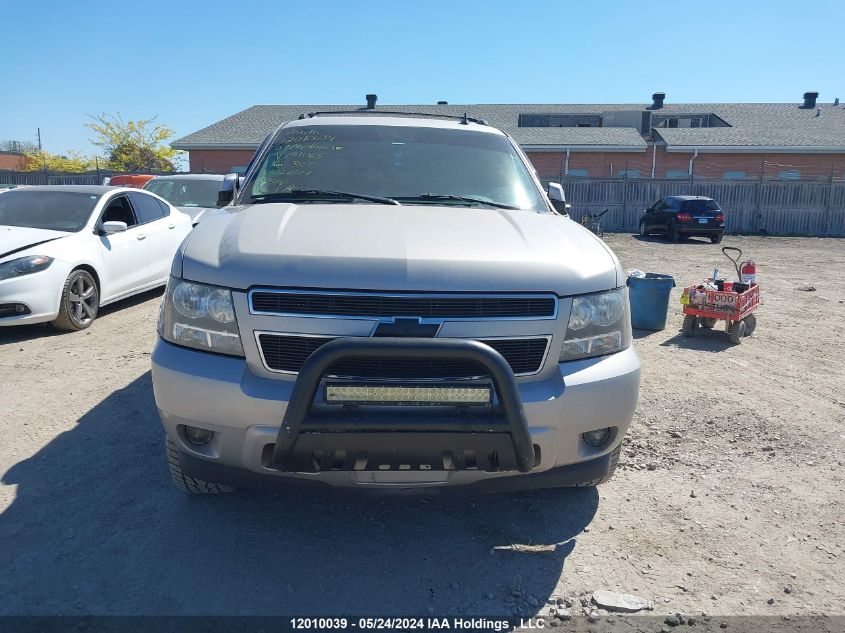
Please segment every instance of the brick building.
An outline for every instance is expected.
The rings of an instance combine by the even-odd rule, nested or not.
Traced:
[[[26,168],[27,162],[26,156],[21,153],[17,152],[0,151],[0,170],[22,171]]]
[[[809,180],[845,176],[845,109],[837,100],[832,103],[819,103],[817,93],[809,92],[797,103],[717,103],[675,104],[665,101],[664,93],[655,93],[650,104],[457,104],[375,106],[377,110],[473,116],[509,133],[526,151],[543,181],[567,177],[614,177],[672,179],[698,178],[735,180],[756,179]],[[242,170],[264,137],[284,121],[295,119],[306,112],[367,109],[359,105],[256,105],[171,143],[173,148],[189,152],[190,172],[223,173]]]

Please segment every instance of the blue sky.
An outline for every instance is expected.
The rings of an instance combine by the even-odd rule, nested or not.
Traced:
[[[41,128],[45,149],[58,154],[70,148],[91,153],[86,113],[119,111],[125,119],[156,116],[181,136],[257,103],[363,103],[364,93],[377,92],[380,103],[432,103],[442,99],[454,103],[563,102],[645,102],[656,89],[667,92],[667,102],[737,101],[741,102],[798,101],[805,90],[819,90],[823,103],[845,95],[845,55],[842,51],[845,4],[842,0],[666,2],[527,0],[477,2],[470,0],[353,0],[197,2],[71,2],[4,2],[0,43],[0,140],[35,140],[36,127]]]

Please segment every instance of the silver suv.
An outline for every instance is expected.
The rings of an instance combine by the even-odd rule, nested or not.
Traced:
[[[568,218],[560,185],[551,184],[547,196],[523,152],[506,134],[479,121],[369,112],[307,115],[283,125],[265,141],[244,178],[228,177],[220,196],[227,202],[226,183],[237,185],[231,205],[204,219],[176,254],[162,306],[152,364],[155,397],[165,431],[170,473],[179,488],[196,493],[222,492],[235,487],[287,487],[306,482],[370,489],[465,487],[472,491],[598,484],[611,477],[638,398],[640,364],[632,345],[626,278],[616,257],[600,239]]]

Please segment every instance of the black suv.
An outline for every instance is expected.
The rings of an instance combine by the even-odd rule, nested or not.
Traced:
[[[678,242],[685,237],[695,235],[708,236],[713,243],[721,243],[724,232],[724,213],[716,202],[711,198],[699,196],[670,196],[659,200],[644,212],[639,224],[639,235],[646,236],[656,233],[664,233],[669,241]]]

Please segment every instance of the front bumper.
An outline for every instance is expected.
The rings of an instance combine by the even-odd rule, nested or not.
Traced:
[[[0,316],[0,327],[44,322],[53,320],[58,316],[62,290],[63,285],[69,272],[68,268],[58,261],[54,261],[52,265],[45,270],[40,272],[0,281],[0,305],[19,304],[25,306],[27,311],[21,314],[17,313],[6,316]]]
[[[308,480],[342,486],[393,488],[466,485],[504,478],[519,480],[507,485],[520,487],[542,473],[577,464],[594,464],[585,468],[583,481],[592,480],[595,469],[607,468],[607,456],[620,444],[632,418],[638,395],[640,364],[633,348],[607,357],[557,364],[557,371],[543,378],[510,379],[523,409],[528,442],[537,457],[529,475],[520,473],[517,466],[504,471],[479,468],[414,470],[355,470],[279,471],[273,455],[295,386],[303,381],[278,380],[254,375],[244,359],[215,355],[178,347],[159,339],[152,357],[155,398],[165,430],[183,454],[182,464],[186,474],[223,483],[218,473],[216,480],[205,471],[225,473],[229,482],[234,472],[241,486],[244,479],[254,482]],[[199,426],[216,432],[210,444],[196,447],[185,440],[184,426]],[[581,433],[609,426],[613,431],[611,441],[599,448],[591,447],[582,440]],[[414,440],[412,436],[397,444],[408,447]],[[321,404],[319,392],[308,404]],[[477,439],[472,432],[453,435]]]

